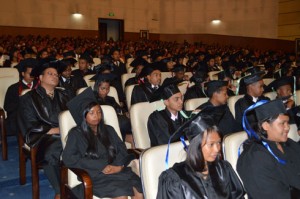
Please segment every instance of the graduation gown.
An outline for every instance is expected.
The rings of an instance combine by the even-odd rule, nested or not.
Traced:
[[[59,79],[59,87],[65,88],[66,91],[69,96],[70,99],[76,96],[76,91],[81,88],[86,87],[87,87],[87,85],[83,78],[78,76],[71,76],[69,80],[65,80],[65,82],[61,76]]]
[[[275,142],[267,141],[267,142],[274,153],[277,157],[286,161],[285,165],[279,163],[262,144],[255,142],[250,142],[248,145],[244,146],[244,150],[240,156],[237,163],[237,170],[243,182],[248,195],[253,199],[269,198],[276,199],[299,199],[300,197],[300,148],[299,144],[290,139],[288,139],[286,143],[281,143],[284,153],[278,150]]]
[[[239,126],[239,125],[235,120],[228,106],[226,106],[226,108],[224,112],[222,113],[216,113],[216,115],[221,116],[221,117],[218,124],[217,125],[220,131],[223,136],[223,137],[228,134],[240,131],[242,130]],[[208,106],[213,106],[213,104],[209,101],[199,106],[200,107],[196,108],[201,110]]]
[[[189,100],[187,99],[201,98],[205,98],[207,97],[205,93],[203,92],[201,87],[199,86],[194,85],[194,86],[191,87],[187,89],[187,90],[184,96],[184,101]]]
[[[133,78],[129,78],[125,83],[125,87],[131,85],[139,84],[139,79],[136,77],[131,77]]]
[[[252,96],[245,94],[243,98],[239,99],[235,104],[235,118],[237,123],[240,124],[240,129],[242,129],[242,119],[244,111],[250,106],[254,104]],[[251,112],[248,112],[247,117],[248,120],[250,125],[256,124],[257,120],[255,113],[253,111],[249,111]],[[270,100],[269,98],[264,96],[260,96],[257,101],[264,100]]]
[[[131,99],[131,105],[142,102],[148,102],[150,99],[154,91],[155,90],[151,88],[151,84],[147,82],[143,83],[139,85],[136,85],[133,89]]]
[[[220,161],[209,164],[209,174],[205,180],[201,174],[194,171],[186,164],[186,162],[177,163],[171,168],[165,171],[160,175],[158,188],[157,199],[174,199],[172,198],[181,199],[243,199],[244,193],[245,193],[242,185],[234,171],[229,163],[225,161],[220,160]]]
[[[166,109],[159,111],[155,111],[149,116],[147,126],[151,144],[151,146],[155,146],[165,144],[167,144],[170,137],[187,119],[185,118],[178,112],[178,119],[174,122],[171,118],[171,113]],[[180,136],[179,134],[179,137],[174,137],[174,139],[172,139],[172,142],[179,141]],[[189,114],[188,112],[187,115]]]
[[[123,139],[124,141],[126,134],[131,134],[131,126],[130,119],[124,114],[128,111],[126,109],[121,107],[116,101],[114,98],[115,97],[107,96],[104,99],[97,96],[96,95],[97,100],[100,105],[107,105],[112,106],[115,110],[117,114],[119,124]]]
[[[82,78],[86,75],[94,74],[96,73],[89,69],[84,73],[82,70],[78,69],[75,69],[77,70],[73,70],[71,73],[74,77],[81,78]]]
[[[87,140],[82,132],[81,127],[77,126],[70,130],[65,148],[63,152],[62,159],[64,163],[67,167],[75,168],[79,168],[84,170],[88,173],[91,178],[93,185],[93,194],[100,198],[107,197],[111,198],[121,196],[130,196],[134,195],[133,190],[133,186],[140,192],[142,192],[141,182],[139,177],[127,166],[134,157],[128,154],[125,145],[121,140],[115,131],[112,127],[105,125],[111,144],[116,151],[116,156],[112,163],[108,163],[108,153],[104,145],[95,137],[97,140],[97,149],[100,159],[92,159],[86,156],[85,154],[87,150],[88,144]],[[119,173],[111,174],[105,174],[101,172],[108,164],[116,166],[125,166]],[[82,192],[78,191],[77,194]]]
[[[7,117],[5,121],[6,123],[6,130],[8,135],[17,135],[18,131],[17,118],[17,114],[19,102],[19,97],[22,91],[30,88],[25,84],[22,82],[24,81],[20,81],[16,83],[9,86],[6,92],[4,103],[4,109],[7,113]],[[32,81],[33,85],[32,88],[35,88],[37,84],[37,81]]]

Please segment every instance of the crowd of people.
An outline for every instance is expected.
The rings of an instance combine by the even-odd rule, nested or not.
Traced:
[[[5,98],[4,108],[7,113],[6,125],[8,134],[16,134],[21,131],[28,145],[39,146],[37,160],[43,162],[43,169],[55,192],[55,198],[60,198],[60,156],[67,166],[84,169],[89,173],[93,182],[93,193],[99,197],[125,198],[130,195],[134,198],[143,198],[140,179],[127,167],[134,158],[127,153],[124,141],[133,142],[129,110],[126,104],[127,100],[122,85],[121,76],[131,69],[135,76],[127,80],[125,86],[134,85],[130,101],[132,105],[142,102],[151,102],[162,100],[165,105],[165,110],[156,110],[149,116],[147,124],[151,147],[179,141],[182,133],[190,142],[187,152],[187,160],[162,173],[159,182],[157,198],[243,198],[246,191],[250,198],[300,198],[300,145],[287,137],[290,124],[296,124],[300,129],[300,107],[295,103],[294,92],[300,88],[300,65],[294,53],[272,50],[265,51],[231,46],[221,46],[216,44],[152,41],[148,40],[124,42],[100,41],[96,38],[52,38],[48,36],[0,36],[0,66],[17,68],[21,78],[8,88]],[[244,184],[239,179],[229,163],[221,158],[221,144],[223,136],[243,130],[247,131],[249,138],[238,161],[237,170]],[[62,110],[70,110],[77,126],[70,131],[64,151],[60,139],[58,116]],[[100,105],[111,105],[116,112],[123,140],[119,138],[113,128],[104,124],[104,116]],[[194,98],[206,98],[209,100],[192,111],[185,111],[184,102]],[[235,103],[235,117],[228,107],[228,97],[236,95],[244,95]],[[94,86],[77,95],[77,90],[88,86],[84,79],[85,75],[95,75],[90,79],[96,82]],[[108,95],[111,85],[117,89],[118,100]],[[181,92],[178,87],[184,81],[190,82],[185,94]],[[276,92],[277,100],[271,100],[263,95],[271,91]],[[172,72],[172,77],[161,81],[161,72]],[[274,78],[273,82],[268,85],[264,84],[263,78]],[[83,193],[79,186],[73,190],[80,198]],[[93,58],[99,58],[102,62],[95,66]],[[209,72],[215,72],[215,80],[210,79]],[[24,89],[32,89],[28,93],[21,95]],[[191,72],[191,78],[184,73]]]

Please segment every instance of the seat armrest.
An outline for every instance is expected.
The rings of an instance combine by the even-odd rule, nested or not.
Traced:
[[[127,152],[130,154],[134,154],[135,158],[138,159],[139,159],[140,156],[143,150],[141,149],[127,149]]]

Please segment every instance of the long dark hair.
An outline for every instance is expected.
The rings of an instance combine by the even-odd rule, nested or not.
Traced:
[[[213,132],[217,132],[221,138],[221,136],[219,132],[219,130],[216,126],[212,126],[208,128],[204,131],[204,132],[199,134],[193,138],[190,142],[187,152],[187,155],[186,162],[193,170],[198,172],[202,172],[206,169],[205,166],[205,162],[204,157],[202,151],[202,144],[203,138],[205,133],[208,135]],[[215,159],[218,160],[218,159],[219,158]]]
[[[90,102],[83,111],[83,117],[84,119],[81,124],[81,128],[86,139],[87,139],[88,145],[85,155],[93,159],[99,159],[99,154],[97,150],[97,139],[101,142],[105,147],[108,152],[108,162],[111,163],[114,159],[116,155],[116,153],[115,149],[111,144],[106,127],[104,123],[104,117],[102,109],[101,110],[101,115],[102,117],[99,124],[97,128],[96,136],[97,138],[96,140],[95,138],[95,134],[87,123],[85,118],[86,118],[87,113],[95,106],[100,105],[96,102]]]

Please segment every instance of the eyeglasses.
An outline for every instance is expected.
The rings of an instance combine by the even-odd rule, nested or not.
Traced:
[[[58,77],[59,75],[57,73],[47,72],[46,74],[50,76]]]

